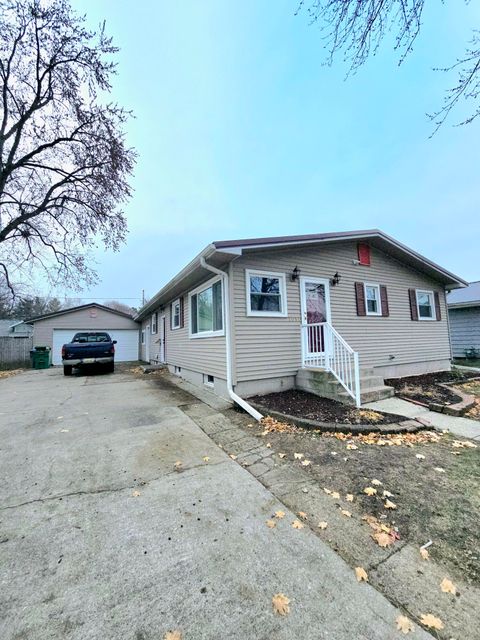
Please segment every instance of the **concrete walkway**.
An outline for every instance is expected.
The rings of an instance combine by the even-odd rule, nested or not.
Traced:
[[[367,408],[400,415],[410,418],[420,418],[427,421],[433,426],[442,430],[446,429],[457,436],[476,440],[480,440],[480,422],[461,417],[457,417],[430,411],[426,408],[404,400],[394,397],[363,405]]]
[[[162,640],[167,630],[180,628],[183,640],[264,639],[394,640],[400,638],[394,622],[400,612],[369,584],[357,582],[349,566],[307,527],[298,531],[290,526],[296,516],[207,436],[185,412],[201,414],[203,405],[183,390],[125,373],[64,378],[60,370],[33,371],[0,381],[0,562],[0,637],[4,640]],[[290,597],[291,614],[282,618],[272,611],[272,596],[280,592]],[[278,508],[287,514],[272,530],[264,524]],[[416,627],[415,640],[426,640],[432,636]]]

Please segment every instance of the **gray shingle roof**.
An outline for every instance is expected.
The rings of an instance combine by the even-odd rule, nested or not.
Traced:
[[[458,289],[454,290],[449,293],[447,297],[447,301],[449,305],[470,305],[473,303],[478,302],[480,306],[480,281],[476,281],[468,284],[467,288]]]

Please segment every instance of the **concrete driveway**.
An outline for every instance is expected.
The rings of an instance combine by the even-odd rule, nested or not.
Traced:
[[[0,381],[0,637],[4,640],[90,639],[161,640],[168,630],[181,629],[183,639],[283,639],[384,640],[403,637],[394,627],[399,611],[366,583],[357,583],[350,568],[309,529],[296,530],[290,526],[295,517],[244,468],[228,457],[184,411],[201,416],[203,404],[176,386],[123,373],[65,378],[59,369],[32,371]],[[283,618],[272,611],[272,595],[281,592],[290,598],[291,613]],[[277,508],[287,513],[274,530],[264,523]],[[431,636],[416,628],[416,640]],[[173,469],[176,461],[183,462],[180,471]]]

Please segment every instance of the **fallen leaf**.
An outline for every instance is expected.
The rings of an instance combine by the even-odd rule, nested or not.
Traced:
[[[305,457],[303,453],[294,453],[294,458],[300,460]]]
[[[281,459],[285,458],[287,454],[285,453],[278,453],[278,457],[282,458]]]
[[[266,443],[266,445],[264,445],[268,448],[271,448],[272,444],[271,446],[271,443]]]
[[[372,496],[377,494],[377,489],[376,489],[373,487],[367,487],[363,489],[363,493],[364,493],[369,496]]]
[[[422,624],[430,628],[440,630],[444,628],[443,622],[437,617],[431,614],[422,614],[420,621]]]
[[[276,522],[273,520],[268,520],[267,519],[266,524],[268,528],[272,528],[276,527]]]
[[[284,518],[285,514],[285,512],[284,512],[280,510],[276,511],[275,514],[274,514],[276,518],[280,519]]]
[[[412,622],[405,616],[401,615],[396,618],[397,629],[403,633],[403,634],[407,634],[411,631],[414,631],[414,626]]]
[[[302,460],[301,465],[304,466],[308,466],[312,464],[313,463],[309,460],[305,459],[306,460]]]
[[[326,521],[320,521],[317,526],[321,529],[323,530],[327,528],[328,524]]]
[[[179,469],[182,467],[182,462],[180,461],[176,461],[174,465],[174,468],[178,470]]]
[[[182,640],[182,632],[179,630],[175,630],[171,631],[167,631],[165,635],[164,636],[164,640]]]
[[[340,499],[340,493],[336,491],[332,491],[334,492],[331,492],[331,497],[335,499]]]
[[[445,469],[440,467],[435,467],[434,470],[440,473],[445,473]]]
[[[350,513],[348,510],[341,509],[340,511],[342,514],[343,515],[347,517],[352,517],[351,511]]]
[[[355,501],[354,500],[354,498],[353,494],[346,494],[346,501],[351,502]]]
[[[416,454],[416,458],[420,460],[424,460],[425,459],[425,455],[421,454]]]
[[[347,450],[357,450],[358,448],[359,447],[354,444],[347,444],[346,447]]]
[[[331,495],[332,493],[333,492],[329,489],[324,487],[323,489],[324,491],[327,495]]]
[[[391,535],[382,531],[379,531],[374,534],[372,534],[372,538],[376,541],[379,546],[385,548],[391,545],[394,541]]]
[[[233,454],[229,454],[229,456],[232,460],[236,460],[237,458],[237,456]]]
[[[381,486],[382,484],[382,482],[377,479],[372,479],[371,484],[375,486]]]
[[[211,459],[207,456],[204,456],[203,459],[204,462],[207,462]]]
[[[304,528],[304,524],[300,521],[298,520],[294,520],[291,526],[295,529],[300,529]]]
[[[446,593],[450,593],[454,595],[456,594],[456,588],[452,581],[447,578],[444,578],[441,583],[440,586],[442,592]]]
[[[289,605],[290,601],[289,598],[282,593],[278,593],[273,596],[272,601],[273,608],[276,613],[282,616],[288,615],[290,611]]]
[[[428,560],[429,558],[429,553],[427,549],[425,548],[420,548],[420,554],[423,560]]]
[[[368,575],[364,568],[362,567],[356,567],[355,570],[356,577],[358,582],[359,582],[363,581],[368,582]]]
[[[307,518],[307,513],[306,513],[302,511],[300,511],[299,513],[298,511],[298,516],[304,520],[308,519]]]
[[[397,509],[397,505],[391,501],[387,499],[386,500],[383,506],[387,509],[393,509],[391,510]]]
[[[390,492],[386,490],[383,491],[383,496],[389,498],[394,496],[395,495]]]
[[[139,491],[138,490],[134,490],[132,493],[132,497],[137,497],[141,495]]]

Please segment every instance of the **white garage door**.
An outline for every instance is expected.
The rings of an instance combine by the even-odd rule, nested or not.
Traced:
[[[124,330],[112,330],[108,329],[96,329],[93,331],[105,331],[111,336],[112,340],[117,340],[115,347],[115,361],[134,361],[138,360],[138,354],[139,334],[138,330],[122,329]],[[53,341],[52,364],[57,365],[62,365],[61,350],[63,344],[71,342],[75,333],[86,331],[92,331],[92,329],[53,329]]]

